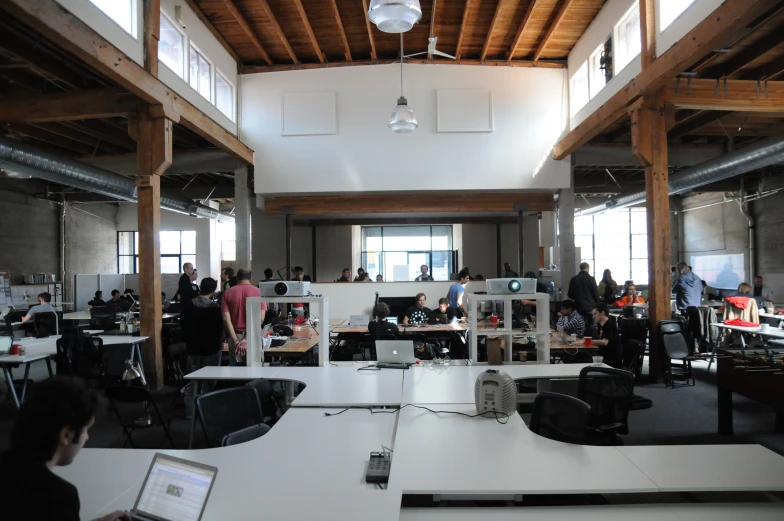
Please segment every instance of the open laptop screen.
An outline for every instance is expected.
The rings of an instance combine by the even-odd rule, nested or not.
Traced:
[[[200,519],[217,472],[216,468],[160,454],[156,454],[134,508],[134,512],[157,519],[175,521],[196,521]]]

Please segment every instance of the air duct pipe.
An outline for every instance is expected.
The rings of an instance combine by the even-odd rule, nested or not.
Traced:
[[[704,185],[734,177],[757,169],[779,163],[784,161],[784,136],[773,136],[739,150],[731,152],[673,174],[669,177],[669,194],[673,195],[685,193]],[[580,215],[591,215],[615,208],[620,209],[646,201],[646,191],[615,198],[604,204],[582,210]]]
[[[132,179],[90,165],[77,160],[44,152],[30,145],[5,138],[0,138],[0,168],[13,172],[18,172],[40,179],[127,201],[137,202],[137,193],[135,183]],[[161,208],[198,217],[214,219],[226,222],[234,222],[234,217],[186,199],[161,196],[160,201]]]

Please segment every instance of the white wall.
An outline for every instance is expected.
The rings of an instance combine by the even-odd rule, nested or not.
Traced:
[[[140,65],[143,65],[143,50],[142,37],[143,33],[142,14],[142,8],[143,0],[136,0],[137,16],[136,35],[132,36],[117,24],[102,11],[88,0],[55,0],[84,22],[104,38]]]
[[[244,76],[241,112],[241,134],[243,141],[257,152],[255,190],[263,194],[345,192],[402,190],[440,190],[553,189],[569,186],[569,160],[562,161],[535,176],[533,172],[547,155],[565,125],[567,116],[565,70],[547,69],[408,64],[404,68],[404,92],[419,121],[419,127],[410,135],[397,135],[386,127],[400,91],[400,65],[364,66],[267,73]],[[436,133],[436,93],[437,89],[488,89],[492,91],[494,132]],[[281,136],[282,100],[283,93],[336,92],[337,133],[333,135]]]

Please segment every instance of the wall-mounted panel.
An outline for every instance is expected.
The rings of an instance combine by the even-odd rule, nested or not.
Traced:
[[[493,104],[492,91],[488,89],[462,90],[437,90],[437,132],[493,132]]]
[[[281,99],[281,136],[289,136],[333,135],[337,133],[336,92],[285,93]]]

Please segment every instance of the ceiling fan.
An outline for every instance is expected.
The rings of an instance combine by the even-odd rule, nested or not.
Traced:
[[[426,52],[422,52],[404,56],[406,58],[427,54],[441,56],[449,59],[456,60],[455,56],[453,56],[437,50],[436,47],[438,37],[431,35],[428,39],[428,49]]]

